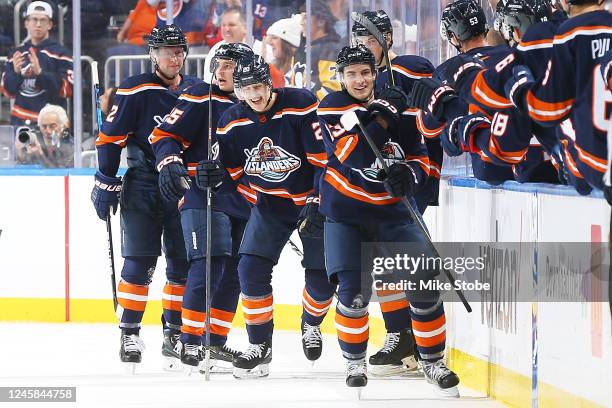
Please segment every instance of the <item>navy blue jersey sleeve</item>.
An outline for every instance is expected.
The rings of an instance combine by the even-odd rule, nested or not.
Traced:
[[[18,74],[14,71],[13,61],[11,57],[4,66],[4,70],[2,76],[0,87],[4,95],[10,98],[14,98],[19,91],[20,87],[24,80],[22,76]]]
[[[140,114],[140,110],[138,99],[140,94],[132,94],[132,91],[143,85],[138,85],[135,87],[121,87],[117,90],[113,105],[102,125],[102,128],[96,140],[96,147],[98,155],[99,170],[104,174],[110,177],[114,177],[117,173],[120,162],[121,149],[126,146],[129,135],[135,131],[136,119]],[[127,81],[123,85],[130,85]]]
[[[375,156],[364,136],[361,130],[357,127],[350,129],[344,129],[340,123],[340,119],[341,115],[354,109],[355,108],[350,106],[338,107],[330,107],[325,104],[325,98],[319,107],[318,114],[321,132],[324,142],[327,146],[328,155],[332,154],[337,158],[339,162],[349,167],[359,168],[364,167],[375,160]],[[369,117],[365,108],[361,107],[356,112],[362,123],[365,127],[368,134],[379,149],[389,138],[389,133],[377,122]]]
[[[168,156],[173,155],[178,155],[182,151],[189,148],[196,138],[208,138],[208,133],[209,85],[203,83],[191,87],[183,94],[179,97],[176,105],[159,126],[153,129],[149,139],[156,157],[156,163]]]
[[[300,109],[304,112],[305,116],[297,116],[300,120],[301,124],[300,129],[300,138],[302,141],[307,160],[313,167],[314,171],[313,187],[317,194],[319,189],[319,181],[327,162],[327,157],[324,146],[322,134],[320,130],[320,126],[317,115],[317,109],[318,103],[316,98],[308,92],[304,99],[304,103],[309,105],[304,108]]]

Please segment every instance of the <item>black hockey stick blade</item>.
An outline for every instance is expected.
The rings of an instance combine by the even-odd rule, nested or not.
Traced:
[[[356,12],[352,12],[351,17],[353,21],[360,24],[365,27],[381,46],[382,48],[388,72],[387,81],[390,86],[395,86],[395,82],[392,73],[392,68],[389,57],[388,52],[389,52],[386,40],[384,36],[377,28],[367,17],[360,13]]]

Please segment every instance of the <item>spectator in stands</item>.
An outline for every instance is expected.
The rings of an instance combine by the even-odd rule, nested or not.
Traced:
[[[292,18],[281,19],[271,25],[267,31],[266,41],[272,49],[273,61],[274,66],[285,76],[285,85],[290,85],[294,82],[293,78],[294,76],[293,67],[295,63],[295,57],[296,51],[300,44],[301,38],[301,26],[300,24],[301,16],[297,15]]]
[[[211,60],[219,46],[226,43],[246,43],[246,21],[243,10],[239,8],[228,8],[223,13],[221,20],[221,31],[223,40],[215,44],[210,50],[207,55],[204,66],[204,81],[210,83],[212,76],[210,69]],[[285,81],[283,75],[275,66],[271,65],[270,67],[273,86],[277,88],[285,86]],[[248,44],[256,54],[262,55],[263,42],[257,40],[252,44]],[[271,56],[272,51],[268,52]]]
[[[132,10],[118,33],[116,38],[119,43],[126,42],[133,45],[140,46],[144,46],[145,43],[144,36],[149,35],[155,26],[157,15],[157,8],[148,4],[147,0],[138,0],[136,7]]]
[[[186,35],[188,43],[192,46],[204,45],[204,30],[206,19],[206,12],[209,7],[210,0],[173,0],[173,24],[177,25]],[[146,0],[149,5],[157,8],[157,18],[155,26],[167,25],[167,12],[166,1],[160,0]],[[191,52],[195,51],[193,47],[190,47]]]
[[[14,52],[5,66],[0,83],[0,88],[5,95],[15,99],[11,114],[11,124],[16,125],[30,124],[37,120],[40,109],[48,103],[66,105],[66,99],[72,95],[72,82],[73,68],[71,55],[67,49],[49,37],[49,33],[53,25],[53,12],[49,3],[42,1],[34,1],[27,6],[25,24],[28,34],[28,39]]]
[[[18,135],[15,142],[17,161],[23,164],[41,164],[45,167],[52,168],[60,168],[73,167],[74,161],[74,148],[73,139],[68,130],[69,124],[68,118],[66,112],[61,106],[55,105],[47,105],[40,110],[38,117],[38,126],[39,132],[29,132],[28,136],[29,140],[23,143],[18,139],[23,138]],[[36,134],[40,132],[40,137]],[[23,133],[25,129],[21,128]]]
[[[347,0],[329,0],[328,5],[332,14],[336,20],[334,27],[335,32],[339,35],[342,40],[342,44],[346,43],[345,39],[348,38],[348,34],[350,33],[350,26],[348,20],[348,13]]]
[[[242,5],[241,0],[224,0],[222,1],[213,1],[210,6],[208,14],[208,18],[205,24],[204,32],[206,44],[211,47],[223,40],[221,33],[221,17],[226,9],[236,8],[241,9]]]
[[[340,37],[335,31],[334,26],[337,20],[332,13],[325,0],[312,0],[311,7],[310,29],[311,43],[311,65],[310,69],[311,77],[309,89],[313,91],[320,101],[328,93],[341,90],[340,86],[335,77],[335,62],[339,51],[343,44]],[[302,41],[296,53],[296,62],[294,66],[294,77],[295,83],[291,86],[306,87],[306,20],[305,7],[300,8],[302,19]]]

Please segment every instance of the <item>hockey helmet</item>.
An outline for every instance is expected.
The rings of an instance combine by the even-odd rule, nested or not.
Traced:
[[[375,65],[375,58],[371,51],[365,46],[361,44],[355,46],[346,46],[342,48],[338,55],[336,62],[336,71],[341,74],[346,66],[358,64],[366,64],[370,66],[373,72],[376,72]]]
[[[236,90],[253,84],[262,83],[272,87],[272,83],[269,65],[265,61],[261,56],[253,54],[253,55],[240,58],[237,62],[233,75],[234,86]]]
[[[161,47],[171,47],[178,46],[183,48],[186,54],[188,50],[187,40],[181,29],[177,26],[173,24],[168,25],[154,27],[150,35],[146,37],[147,44],[149,48],[149,51],[153,49],[157,49]]]
[[[453,33],[459,41],[463,42],[479,35],[486,35],[489,29],[483,8],[474,0],[458,0],[446,6],[442,13],[440,31],[441,37],[450,42]]]
[[[362,13],[368,20],[370,20],[383,35],[393,32],[392,24],[390,18],[384,10],[379,10],[375,11],[366,11]],[[371,34],[366,27],[356,22],[354,22],[351,29],[353,36],[367,36]]]
[[[521,36],[525,33],[530,26],[536,23],[548,20],[552,14],[552,10],[551,3],[547,0],[507,0],[504,9],[503,22],[512,30],[518,30],[517,34]]]
[[[240,59],[244,57],[253,57],[253,50],[247,45],[243,43],[228,43],[220,45],[212,59],[210,69],[213,74],[218,68],[219,60],[225,59],[226,60],[230,60],[236,62]]]

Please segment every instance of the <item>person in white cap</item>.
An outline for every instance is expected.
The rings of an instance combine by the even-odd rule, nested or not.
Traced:
[[[11,124],[15,126],[36,123],[39,111],[48,103],[55,104],[66,108],[66,99],[72,95],[72,87],[73,63],[70,52],[62,45],[50,38],[49,34],[53,26],[53,9],[49,3],[42,1],[34,1],[28,5],[25,15],[25,26],[29,35],[25,41],[18,47],[5,66],[0,83],[0,90],[7,96],[14,99],[14,104],[11,110]]]
[[[294,83],[294,72],[293,67],[295,63],[295,53],[300,44],[301,38],[301,28],[300,21],[301,19],[299,15],[296,15],[291,18],[281,19],[272,24],[267,30],[266,41],[271,46],[273,58],[272,62],[277,69],[285,76],[285,84],[288,86]]]

